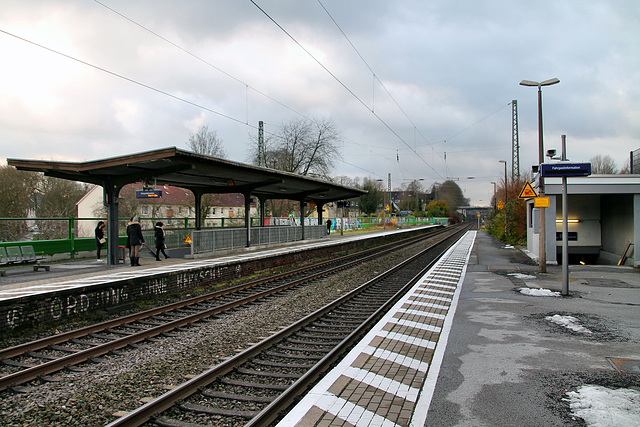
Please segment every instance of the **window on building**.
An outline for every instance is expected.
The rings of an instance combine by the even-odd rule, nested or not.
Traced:
[[[141,214],[144,216],[149,216],[150,209],[149,206],[142,206],[141,209]]]

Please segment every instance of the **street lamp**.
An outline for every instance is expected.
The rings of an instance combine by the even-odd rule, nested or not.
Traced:
[[[499,160],[499,163],[504,163],[504,169],[505,191],[505,208],[504,206],[505,212],[505,242],[506,244],[508,225],[507,227],[508,220],[507,222],[508,217],[507,214],[508,210],[507,205],[508,207],[508,193],[507,172],[507,161],[505,160]]]
[[[386,191],[383,191],[383,230],[387,229],[386,228]],[[384,182],[384,180],[382,179],[378,179],[375,181],[380,182]]]
[[[522,80],[519,85],[538,87],[538,118],[539,148],[539,164],[544,163],[543,127],[542,102],[542,86],[548,86],[556,84],[560,82],[557,78],[541,81],[543,82],[538,82],[527,80]],[[542,207],[538,209],[540,213],[539,238],[539,273],[546,273],[546,209]],[[540,175],[539,194],[540,197],[544,197],[544,178]]]
[[[494,208],[494,212],[496,209],[496,182],[491,182],[492,185],[493,183],[493,192]]]

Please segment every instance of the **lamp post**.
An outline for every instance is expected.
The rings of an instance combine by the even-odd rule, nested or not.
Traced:
[[[494,212],[497,209],[496,204],[496,182],[491,182],[492,185],[493,183],[493,192],[494,208]]]
[[[508,221],[508,214],[507,216],[508,208],[508,192],[507,171],[507,161],[505,160],[499,160],[499,163],[504,163],[504,170],[505,192],[505,203],[504,207],[505,213],[505,243],[507,243]]]
[[[543,164],[544,160],[543,129],[542,100],[542,86],[548,86],[556,84],[560,82],[557,78],[541,81],[543,82],[538,82],[527,80],[522,80],[519,85],[538,87],[538,134],[539,164]],[[540,213],[539,226],[539,273],[546,273],[546,209],[542,207],[538,209]],[[544,197],[544,178],[540,175],[539,194],[540,197]]]
[[[383,194],[383,230],[387,229],[386,228],[386,191],[384,191]],[[378,179],[375,181],[380,182],[384,182],[384,180],[382,179]]]

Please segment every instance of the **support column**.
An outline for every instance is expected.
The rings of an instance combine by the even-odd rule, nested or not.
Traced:
[[[304,215],[305,200],[301,199],[299,203],[300,207],[300,214],[301,224],[302,240],[305,240],[305,213]]]
[[[634,222],[633,239],[634,237],[633,246],[633,255],[634,267],[640,266],[640,249],[638,249],[637,245],[640,244],[640,194],[634,194],[633,201],[633,212]]]
[[[106,180],[103,185],[103,203],[107,208],[107,235],[108,239],[107,244],[107,265],[118,265],[119,240],[119,223],[118,219],[119,213],[118,195],[121,187],[112,184],[110,180]]]
[[[259,202],[260,216],[260,226],[263,227],[264,227],[265,219],[265,210],[266,200],[262,198],[258,198]]]
[[[318,212],[318,225],[323,225],[323,211],[324,203],[316,203],[316,208]]]
[[[201,230],[202,226],[202,198],[203,194],[201,192],[197,191],[191,190],[193,192],[195,200],[195,206],[194,204],[195,214],[195,226],[196,230]]]
[[[251,193],[243,193],[244,199],[245,224],[246,232],[246,247],[251,247],[251,224],[250,213]]]

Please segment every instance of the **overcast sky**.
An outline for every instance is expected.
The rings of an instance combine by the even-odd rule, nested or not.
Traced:
[[[583,162],[598,154],[611,156],[620,168],[628,164],[629,152],[640,147],[640,3],[636,0],[564,0],[560,1],[454,0],[408,1],[374,0],[227,0],[177,1],[85,0],[70,1],[0,0],[0,158],[84,161],[174,146],[186,150],[188,137],[203,124],[218,132],[230,160],[247,163],[258,121],[264,121],[266,133],[277,133],[282,123],[305,116],[332,119],[343,136],[340,161],[335,164],[334,175],[386,179],[390,172],[394,190],[413,179],[423,179],[424,188],[454,178],[474,205],[488,205],[494,189],[490,182],[502,180],[505,167],[497,160],[512,160],[512,100],[517,100],[521,172],[529,171],[538,160],[537,88],[519,86],[521,80],[561,79],[559,84],[543,88],[545,148],[561,148],[561,134],[566,134],[569,160]]]

